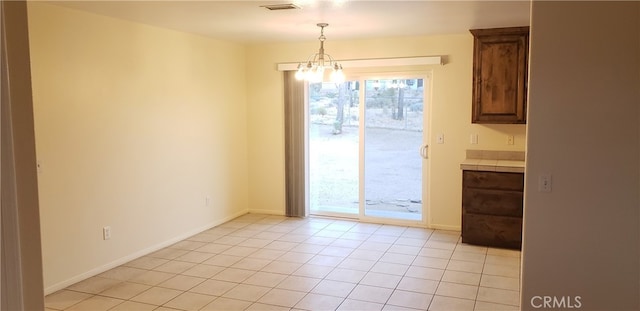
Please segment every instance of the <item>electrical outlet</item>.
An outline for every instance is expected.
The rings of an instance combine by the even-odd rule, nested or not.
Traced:
[[[512,135],[508,135],[507,138],[507,145],[514,145],[514,136]]]
[[[111,228],[110,226],[106,226],[104,227],[103,228],[103,240],[109,240],[111,237]]]
[[[478,134],[471,134],[470,139],[470,143],[473,144],[478,144]]]
[[[539,192],[551,192],[552,190],[552,178],[551,174],[540,174],[539,177],[538,188]]]

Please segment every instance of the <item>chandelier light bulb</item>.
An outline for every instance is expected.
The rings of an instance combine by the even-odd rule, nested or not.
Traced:
[[[345,77],[341,66],[337,64],[335,64],[332,72],[330,77],[332,82],[337,83],[342,83],[345,81]]]
[[[322,82],[324,77],[324,67],[320,66],[319,65],[316,69],[314,76],[314,82]]]
[[[305,75],[304,68],[300,63],[296,72],[295,77],[298,80],[303,80]]]

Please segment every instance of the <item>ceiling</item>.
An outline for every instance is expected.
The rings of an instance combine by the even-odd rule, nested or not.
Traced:
[[[94,13],[166,28],[247,44],[258,43],[304,41],[316,40],[319,35],[319,29],[316,24],[322,22],[330,23],[325,30],[326,40],[337,40],[466,33],[469,29],[517,26],[529,25],[530,2],[526,0],[516,1],[457,1],[453,0],[445,1],[416,0],[412,1],[329,0],[269,1],[253,1],[247,0],[231,1],[117,1],[86,1],[52,2],[61,5]],[[301,9],[272,11],[260,6],[266,5],[292,3]]]

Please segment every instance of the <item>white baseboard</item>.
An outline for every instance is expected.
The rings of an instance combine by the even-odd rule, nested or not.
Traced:
[[[249,209],[248,212],[252,214],[261,214],[272,215],[283,216],[285,215],[283,211],[277,211],[262,209]]]
[[[192,230],[190,230],[178,236],[141,250],[113,261],[104,265],[95,268],[66,280],[47,287],[44,290],[44,294],[48,295],[57,291],[65,288],[76,283],[97,275],[126,263],[130,261],[149,254],[178,242],[199,233],[234,219],[248,213],[247,209],[236,213],[229,216]]]
[[[432,229],[441,230],[456,231],[460,232],[461,231],[461,227],[460,226],[456,226],[437,224],[430,224],[429,223],[428,228]]]

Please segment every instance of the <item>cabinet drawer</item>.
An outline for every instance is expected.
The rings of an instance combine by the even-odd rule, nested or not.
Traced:
[[[462,223],[463,227],[462,234],[462,242],[465,243],[487,246],[520,249],[522,241],[522,219],[516,217],[498,216],[471,214],[463,213]]]
[[[463,211],[469,213],[491,215],[505,216],[522,217],[523,213],[523,193],[518,191],[489,190],[487,189],[475,189],[469,188],[464,191],[462,201]]]
[[[482,188],[487,189],[510,190],[523,191],[524,187],[524,173],[518,173],[495,172],[473,171],[465,170],[463,173],[463,187],[468,188]]]

